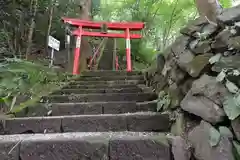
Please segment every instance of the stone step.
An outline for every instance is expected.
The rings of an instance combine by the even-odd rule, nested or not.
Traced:
[[[141,93],[148,89],[148,87],[146,87],[144,88],[115,88],[106,88],[100,89],[102,88],[98,89],[63,89],[59,91],[57,91],[51,94],[58,94],[62,95],[67,94],[82,94],[91,93],[89,94],[94,93]],[[148,90],[151,91],[151,89]]]
[[[42,101],[40,102],[47,102],[47,101],[51,103],[62,103],[73,102],[71,103],[78,102],[96,102],[115,101],[134,101],[138,102],[151,101],[157,99],[158,96],[154,93],[107,93],[105,94],[81,94],[63,95],[51,95],[47,97],[42,97]]]
[[[23,112],[19,112],[15,115],[18,117],[24,117],[43,116],[47,116],[49,115],[54,116],[75,115],[81,115],[85,114],[89,115],[100,114],[112,114],[131,113],[143,111],[150,111],[155,112],[157,107],[157,103],[152,101],[148,102],[141,103],[131,102],[119,101],[121,102],[104,102],[72,103],[64,103],[42,104],[38,104],[34,106],[25,108],[26,109],[21,111]]]
[[[93,133],[67,133],[45,134],[30,134],[14,135],[6,135],[0,136],[0,152],[1,160],[64,160],[125,160],[171,160],[171,155],[170,146],[166,137],[164,134],[149,133],[127,132],[105,133],[107,132]]]
[[[102,76],[98,76],[100,77],[96,76],[92,77],[86,76],[82,76],[74,80],[76,80],[76,81],[80,80],[91,81],[98,80],[102,81],[107,80],[144,80],[144,76],[142,75],[134,75],[132,76],[104,76],[106,77]]]
[[[115,114],[90,115],[61,116],[47,117],[35,117],[13,118],[4,120],[4,125],[1,133],[6,134],[36,133],[51,133],[74,132],[103,132],[112,131],[116,132],[121,131],[149,132],[165,132],[169,131],[170,122],[168,114],[164,114],[153,112],[137,112],[139,113]]]
[[[107,89],[112,88],[116,89],[131,88],[142,88],[139,86],[144,86],[144,85],[128,84],[96,84],[80,85],[74,84],[76,85],[68,85],[62,88],[65,89]]]
[[[126,72],[128,71],[113,71],[105,70],[103,71],[86,71],[82,73],[83,76],[96,77],[116,76],[131,76],[142,75],[142,72],[138,71]]]
[[[90,85],[95,84],[93,85],[100,84],[105,84],[109,85],[120,84],[120,85],[127,84],[143,84],[146,82],[143,80],[114,80],[112,81],[108,80],[104,81],[100,81],[96,80],[97,81],[78,81],[70,82],[69,85]]]

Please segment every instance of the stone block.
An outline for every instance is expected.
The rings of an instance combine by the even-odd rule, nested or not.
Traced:
[[[5,120],[5,124],[4,129],[5,134],[13,134],[30,133],[53,133],[60,132],[61,120],[61,118],[57,117],[56,118],[50,117],[28,117],[24,118],[17,118],[9,119]]]
[[[142,113],[134,114],[128,116],[127,119],[128,130],[131,131],[136,131],[143,132],[141,131],[149,132],[154,131],[158,132],[165,131],[169,131],[170,127],[170,121],[168,115],[164,114],[143,112]]]
[[[62,127],[65,133],[66,132],[98,132],[117,131],[125,131],[127,130],[126,119],[125,117],[117,115],[96,115],[92,116],[72,116],[66,117],[68,116],[63,117],[62,122]]]

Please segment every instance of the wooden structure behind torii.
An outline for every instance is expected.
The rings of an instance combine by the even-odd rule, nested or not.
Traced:
[[[100,37],[121,38],[125,38],[126,40],[126,51],[127,67],[127,71],[131,72],[132,70],[131,57],[131,46],[130,39],[140,39],[142,36],[139,34],[130,34],[130,30],[138,31],[142,30],[144,27],[144,23],[140,22],[129,22],[131,23],[123,22],[95,22],[89,21],[70,18],[62,18],[63,22],[78,27],[78,29],[74,30],[71,34],[77,36],[75,52],[73,68],[73,75],[75,75],[79,74],[79,64],[80,52],[81,40],[82,36],[91,36]],[[101,29],[103,26],[110,30],[115,30],[126,31],[123,33],[119,33],[99,32],[95,32],[85,31],[84,28],[89,29]]]

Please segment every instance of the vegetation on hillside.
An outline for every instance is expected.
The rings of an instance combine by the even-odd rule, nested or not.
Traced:
[[[65,34],[65,27],[61,21],[61,17],[65,16],[72,17],[80,17],[80,7],[82,0],[29,0],[31,1],[21,0],[5,1],[1,0],[0,3],[0,89],[0,101],[11,108],[14,106],[17,96],[23,94],[33,96],[40,92],[34,88],[41,88],[49,84],[53,81],[59,82],[64,74],[58,73],[52,69],[47,67],[48,61],[48,54],[47,39],[48,35],[52,35],[61,41],[61,50],[64,50]],[[133,40],[131,48],[133,55],[134,65],[136,69],[145,68],[152,63],[158,53],[163,52],[166,47],[173,42],[176,36],[178,36],[179,29],[185,25],[187,21],[195,18],[198,14],[193,0],[176,0],[172,1],[166,0],[126,0],[122,1],[112,0],[92,0],[91,9],[93,20],[100,21],[141,21],[145,22],[146,26],[142,32],[144,38],[140,40]],[[120,59],[124,59],[125,51],[125,39],[118,39],[117,44],[119,49]],[[229,7],[231,0],[220,0],[224,7]],[[41,61],[35,57],[37,54]]]

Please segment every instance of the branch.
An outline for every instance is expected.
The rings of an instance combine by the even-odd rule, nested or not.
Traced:
[[[174,7],[173,11],[171,15],[171,20],[170,18],[169,26],[166,36],[164,38],[164,47],[166,45],[167,37],[169,36],[171,28],[172,28],[174,14],[176,10],[177,6],[179,0],[177,0]]]

